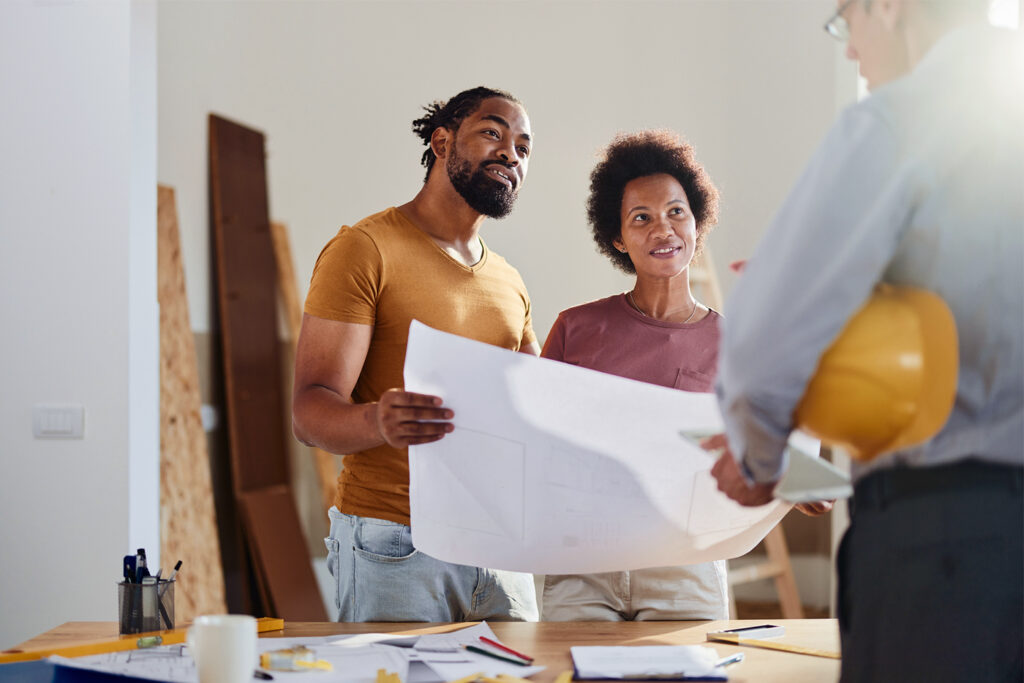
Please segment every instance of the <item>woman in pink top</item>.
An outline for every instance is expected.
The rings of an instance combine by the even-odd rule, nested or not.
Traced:
[[[689,391],[712,392],[720,338],[720,315],[695,299],[690,290],[688,268],[717,219],[718,191],[694,156],[692,147],[670,131],[646,131],[615,138],[592,173],[587,215],[598,247],[620,269],[637,277],[632,290],[562,311],[547,337],[542,356],[633,379]],[[585,575],[546,575],[542,607],[544,620],[684,620],[729,618],[725,560],[700,564]]]

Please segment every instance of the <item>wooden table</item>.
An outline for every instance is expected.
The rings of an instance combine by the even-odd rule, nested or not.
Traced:
[[[760,620],[731,620],[707,622],[488,622],[501,641],[512,648],[530,655],[548,669],[530,678],[537,683],[550,683],[561,672],[571,668],[569,647],[573,645],[673,645],[698,644],[712,646],[722,657],[741,650],[746,656],[744,662],[728,667],[730,682],[829,683],[839,678],[839,660],[719,643],[707,643],[705,635],[708,631],[766,623]],[[321,636],[341,634],[382,632],[412,634],[450,631],[468,624],[379,623],[286,622],[284,631],[262,633],[261,637]],[[772,641],[817,649],[839,651],[838,622],[830,619],[803,619],[799,620],[770,620],[785,627],[785,636]],[[18,645],[19,649],[68,645],[117,636],[117,622],[69,622]]]

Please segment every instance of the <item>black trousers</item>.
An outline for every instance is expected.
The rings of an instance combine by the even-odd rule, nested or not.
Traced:
[[[952,465],[929,468],[901,468],[872,473],[857,484],[851,506],[851,524],[841,543],[838,558],[838,607],[843,658],[841,680],[845,683],[865,682],[1024,681],[1024,468],[986,464],[969,459]]]

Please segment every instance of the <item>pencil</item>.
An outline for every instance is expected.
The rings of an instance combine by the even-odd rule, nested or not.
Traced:
[[[480,636],[480,640],[485,643],[498,648],[503,651],[516,656],[528,662],[533,662],[534,658],[516,651],[498,642],[484,636]]]
[[[717,633],[717,634],[707,633],[707,640],[731,643],[737,645],[754,647],[834,659],[841,659],[840,653],[832,651],[821,650],[765,640],[740,638],[738,635]]]
[[[529,666],[529,662],[526,662],[512,655],[507,655],[472,645],[464,645],[465,649],[469,651],[491,657],[499,660],[516,664],[522,666]]]
[[[573,679],[573,675],[574,675],[572,670],[567,670],[560,673],[555,680],[555,683],[570,683]]]

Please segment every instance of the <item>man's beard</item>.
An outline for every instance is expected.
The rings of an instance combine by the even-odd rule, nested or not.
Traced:
[[[458,156],[453,147],[453,153],[447,158],[446,169],[453,186],[460,195],[473,210],[492,218],[503,218],[510,213],[518,194],[518,189],[509,187],[488,176],[487,166],[501,162],[492,161],[483,163],[474,171],[470,162]]]

